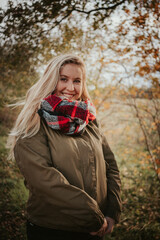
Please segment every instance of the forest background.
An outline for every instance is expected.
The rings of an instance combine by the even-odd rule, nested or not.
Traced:
[[[12,109],[6,106],[24,98],[27,90],[42,74],[49,59],[61,53],[72,52],[78,54],[85,60],[87,67],[87,84],[94,103],[97,109],[97,114],[102,128],[117,159],[120,170],[122,182],[122,194],[123,208],[121,220],[111,235],[105,237],[109,240],[133,239],[138,240],[158,240],[160,235],[160,184],[160,92],[160,60],[159,49],[160,43],[159,0],[141,0],[111,0],[107,1],[101,0],[86,0],[82,1],[74,0],[62,0],[58,1],[44,0],[10,0],[4,7],[0,8],[0,34],[1,38],[0,47],[0,131],[0,240],[17,240],[26,239],[25,230],[25,217],[24,213],[25,205],[28,194],[23,184],[23,179],[14,161],[7,160],[8,151],[5,147],[7,136],[20,109]]]

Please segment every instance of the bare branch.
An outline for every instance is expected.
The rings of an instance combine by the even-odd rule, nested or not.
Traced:
[[[135,101],[135,99],[133,99],[134,101],[134,105],[133,105],[136,112],[136,115],[140,125],[142,131],[145,139],[145,143],[147,148],[147,152],[148,151],[151,158],[151,161],[156,172],[157,172],[157,165],[155,161],[155,158],[152,152],[149,141],[145,127],[142,121],[142,119],[139,113],[139,111]],[[159,175],[158,178],[160,181]]]
[[[126,2],[126,0],[122,0],[121,2],[115,4],[115,5],[108,7],[103,7],[94,9],[87,11],[76,8],[73,10],[75,11],[83,13],[88,15],[93,12],[104,10],[108,11],[109,10],[113,10],[118,6],[125,2]]]

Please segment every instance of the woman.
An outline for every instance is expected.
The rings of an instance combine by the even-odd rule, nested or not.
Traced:
[[[112,232],[114,223],[119,221],[121,208],[120,193],[120,182],[119,173],[114,156],[109,147],[104,136],[100,132],[96,120],[95,108],[91,102],[86,86],[86,79],[85,66],[83,62],[79,57],[72,54],[68,54],[56,57],[50,61],[42,77],[36,84],[31,87],[26,96],[24,106],[18,117],[14,127],[9,138],[9,144],[11,148],[11,155],[14,151],[14,156],[19,167],[25,179],[26,186],[29,190],[29,197],[27,205],[27,234],[28,240],[37,240],[82,239],[102,239],[105,234]]]

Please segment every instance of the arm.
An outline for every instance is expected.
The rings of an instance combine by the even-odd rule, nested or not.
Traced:
[[[91,235],[96,235],[100,237],[101,237],[112,232],[114,227],[115,221],[116,223],[119,221],[121,210],[121,209],[120,188],[121,184],[119,173],[119,172],[116,161],[112,152],[107,142],[106,138],[102,135],[102,144],[104,156],[106,164],[107,185],[107,200],[106,209],[105,213],[106,217],[102,226],[97,232],[91,232]]]
[[[108,191],[107,202],[107,206],[105,214],[106,216],[111,218],[115,220],[116,223],[119,222],[120,215],[121,211],[121,204],[120,191],[121,183],[120,179],[119,172],[116,161],[112,152],[109,146],[105,137],[103,136],[102,135],[103,143],[103,149],[104,157],[106,162],[107,174],[107,187]]]
[[[56,169],[52,167],[51,160],[50,151],[47,142],[46,136],[42,127],[41,127],[40,131],[34,136],[30,138],[26,138],[18,140],[15,147],[14,151],[16,160],[19,167],[27,182],[27,184],[30,190],[43,201],[50,206],[51,214],[55,208],[60,210],[60,213],[67,215],[70,220],[77,226],[87,231],[96,231],[103,225],[103,221],[104,217],[98,206],[97,202],[92,198],[84,191],[70,184],[64,176]]]

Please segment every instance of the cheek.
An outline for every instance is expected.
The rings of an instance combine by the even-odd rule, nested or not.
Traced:
[[[82,85],[76,87],[76,92],[81,95],[82,91]]]
[[[63,88],[64,87],[62,82],[58,82],[57,87],[56,85],[56,90],[59,91],[61,91]]]

